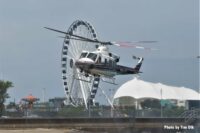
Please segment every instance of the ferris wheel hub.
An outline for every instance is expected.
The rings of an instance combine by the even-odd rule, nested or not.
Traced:
[[[70,67],[72,68],[74,66],[74,62],[73,59],[70,59]]]

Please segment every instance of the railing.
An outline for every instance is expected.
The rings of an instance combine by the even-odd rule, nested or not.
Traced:
[[[195,121],[200,118],[200,109],[195,109],[191,110],[188,110],[182,113],[179,117],[181,118],[185,118],[185,123],[189,124],[193,124],[194,123],[195,125]]]
[[[10,111],[8,110],[4,112],[3,116],[8,117],[50,117],[54,118],[61,117],[77,117],[75,118],[83,117],[87,118],[88,117],[93,118],[91,117],[98,118],[119,118],[123,117],[142,118],[177,118],[177,117],[186,119],[186,121],[189,121],[198,117],[200,117],[200,109],[196,109],[184,111],[184,107],[183,109],[170,108],[172,109],[163,109],[163,115],[161,115],[161,110],[159,109],[143,109],[137,110],[133,107],[126,106],[120,107],[115,107],[114,109],[109,106],[102,106],[92,107],[90,111],[90,115],[89,116],[89,111],[87,110],[83,107],[78,107],[76,108],[69,106],[65,107],[61,107],[57,108],[53,107],[34,107],[30,109],[26,109],[20,110]]]

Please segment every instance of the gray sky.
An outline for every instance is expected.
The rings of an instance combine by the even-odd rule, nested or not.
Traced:
[[[62,87],[60,63],[60,58],[63,39],[56,37],[60,35],[44,29],[44,26],[65,30],[69,27],[72,22],[78,19],[89,21],[95,27],[99,39],[107,41],[111,40],[118,41],[153,40],[160,41],[155,44],[145,44],[146,47],[151,47],[158,48],[159,50],[150,52],[133,49],[110,47],[110,50],[121,56],[120,64],[131,66],[136,62],[132,60],[131,55],[137,55],[144,56],[145,60],[142,69],[143,73],[140,78],[152,82],[160,82],[170,85],[187,87],[198,90],[199,74],[199,63],[195,56],[199,55],[199,0],[123,0],[119,1],[113,0],[27,0],[20,0],[16,1],[10,0],[0,0],[0,79],[9,80],[13,82],[15,87],[10,89],[9,93],[12,101],[15,98],[17,102],[23,97],[31,93],[42,98],[42,89],[45,88],[47,97],[64,96],[64,92]],[[132,78],[134,76],[125,76],[121,77],[117,77],[117,82],[122,83]],[[115,89],[120,86],[116,86],[104,85]]]

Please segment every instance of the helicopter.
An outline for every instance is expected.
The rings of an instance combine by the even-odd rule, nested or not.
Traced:
[[[55,29],[50,28],[48,27],[44,27],[44,28],[67,35],[67,38],[70,39],[95,43],[97,43],[101,45],[96,45],[96,50],[94,51],[87,51],[83,50],[79,58],[80,59],[74,60],[75,59],[70,59],[70,67],[74,67],[72,66],[74,65],[79,69],[80,73],[84,74],[85,78],[91,75],[95,77],[103,77],[111,79],[115,79],[113,77],[117,75],[121,75],[136,74],[142,73],[140,70],[141,67],[144,59],[143,57],[139,57],[133,56],[133,59],[135,59],[139,60],[135,67],[129,67],[116,64],[119,62],[120,58],[119,56],[113,53],[109,52],[109,48],[106,46],[110,45],[123,46],[131,47],[131,45],[126,44],[122,44],[114,42],[106,42],[100,41],[96,39],[95,40],[81,36],[72,34],[62,31]],[[139,41],[141,42],[148,43],[152,43],[156,41]],[[135,46],[133,47],[140,48],[144,48],[140,46]],[[109,82],[107,83],[111,83],[115,84],[114,82]],[[103,80],[103,81],[107,82],[104,80]]]
[[[128,75],[132,74],[133,75],[141,73],[140,69],[142,65],[144,58],[140,57],[133,56],[133,60],[134,59],[138,60],[138,62],[135,66],[131,67],[120,65],[118,63],[121,57],[109,51],[109,46],[130,47],[141,49],[150,50],[155,50],[150,48],[145,48],[141,46],[135,44],[148,43],[153,43],[157,41],[149,41],[121,42],[101,41],[97,39],[97,35],[93,26],[89,22],[80,20],[76,20],[69,27],[67,32],[47,27],[43,27],[49,30],[57,32],[65,35],[60,38],[64,38],[61,56],[61,63],[62,77],[64,89],[66,96],[66,100],[64,101],[64,105],[72,105],[76,107],[84,104],[87,110],[91,105],[95,105],[95,96],[99,88],[107,100],[112,107],[113,107],[112,103],[102,88],[99,86],[100,80],[104,82],[116,85],[115,80],[115,76],[120,75]]]

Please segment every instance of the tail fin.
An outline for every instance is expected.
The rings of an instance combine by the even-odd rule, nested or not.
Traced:
[[[139,71],[141,67],[142,63],[144,59],[143,57],[139,57],[138,59],[139,59],[138,63],[135,68],[135,69],[139,74]]]

